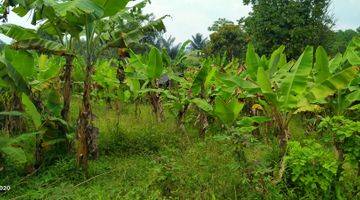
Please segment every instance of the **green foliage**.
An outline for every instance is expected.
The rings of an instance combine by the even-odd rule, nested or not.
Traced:
[[[32,160],[34,159],[29,150],[31,150],[32,149],[29,144],[32,144],[35,138],[36,132],[34,133],[24,133],[19,136],[12,138],[11,138],[4,136],[0,136],[0,158],[3,156],[5,160],[6,167],[12,168],[13,166],[18,167],[22,170],[24,169],[22,169],[26,164],[30,164],[34,161]]]
[[[225,52],[229,59],[235,58],[242,59],[245,57],[244,54],[248,37],[244,31],[241,26],[227,23],[219,25],[210,36],[210,42],[209,42],[205,52],[212,55],[223,55]]]
[[[152,48],[148,56],[148,61],[146,71],[147,74],[146,74],[149,79],[159,78],[163,73],[164,68],[163,65],[163,60],[162,56],[160,52],[157,48]]]
[[[333,24],[333,19],[328,13],[330,2],[329,0],[313,0],[299,1],[293,0],[287,1],[277,0],[273,1],[261,0],[244,0],[243,3],[252,5],[252,11],[248,17],[244,20],[245,24],[244,25],[246,31],[251,37],[256,48],[261,54],[270,55],[278,46],[283,45],[287,47],[286,51],[289,58],[297,58],[305,48],[308,45],[318,46],[321,45],[326,47],[332,42],[331,31]]]
[[[26,79],[29,80],[34,74],[34,59],[32,55],[28,52],[26,51],[12,50],[8,45],[5,49],[5,57],[9,62],[20,74],[22,76]]]
[[[349,43],[355,36],[359,36],[360,34],[360,32],[356,30],[348,29],[344,30],[339,30],[335,32],[335,41],[333,42],[331,46],[333,54],[334,53],[339,53],[337,52],[343,53],[345,52],[347,47]],[[359,28],[358,30],[360,30]]]
[[[335,177],[337,169],[337,161],[334,155],[324,146],[312,140],[305,140],[303,145],[300,142],[294,141],[289,142],[289,146],[288,153],[286,157],[286,162],[289,170],[291,174],[291,181],[301,190],[307,195],[314,195],[311,197],[315,197],[318,195],[324,196],[330,191],[330,187]]]
[[[331,58],[320,44],[325,44],[332,22],[327,14],[328,0],[284,1],[247,0],[243,3],[253,4],[253,11],[247,19],[241,19],[238,24],[220,18],[209,30],[213,31],[206,49],[206,40],[200,35],[193,36],[193,41],[176,44],[173,37],[163,38],[165,27],[162,18],[154,20],[152,14],[143,14],[142,10],[149,1],[144,1],[127,8],[128,0],[97,0],[31,1],[13,0],[3,7],[14,6],[13,12],[23,17],[31,11],[33,24],[37,24],[36,29],[28,29],[12,24],[1,24],[0,32],[14,39],[12,45],[6,45],[0,57],[0,128],[5,130],[0,136],[0,173],[0,180],[17,188],[2,194],[1,197],[33,199],[239,199],[280,199],[357,197],[355,193],[358,181],[353,181],[359,167],[359,129],[358,116],[360,97],[360,41],[358,36],[354,38],[343,53]],[[87,174],[75,169],[75,160],[66,157],[74,146],[79,147],[77,157]],[[88,159],[87,153],[95,151],[99,137],[100,161]],[[36,133],[18,135],[9,130],[22,123],[22,131],[36,131]],[[63,117],[63,111],[72,97],[75,101],[71,107],[71,117]],[[8,94],[21,95],[21,102],[11,102]],[[24,182],[23,175],[12,169],[17,167],[29,174]],[[335,146],[336,154],[332,151],[330,143]],[[190,43],[195,52],[187,48]],[[318,126],[319,134],[313,133]],[[346,117],[331,117],[341,114]]]
[[[194,50],[204,50],[205,46],[206,48],[206,43],[208,42],[207,40],[209,39],[205,38],[204,37],[202,34],[198,33],[196,35],[192,36],[191,44],[191,48]]]
[[[224,124],[232,124],[238,117],[240,113],[244,106],[244,103],[239,102],[237,98],[224,99],[220,97],[215,100],[214,109],[214,115],[218,117]]]
[[[25,108],[25,112],[27,115],[32,121],[36,129],[38,129],[40,128],[42,124],[41,117],[40,113],[39,113],[34,105],[30,99],[26,94],[22,94],[22,103],[24,104]]]
[[[355,165],[360,158],[360,152],[359,148],[357,148],[360,144],[360,122],[348,119],[343,116],[335,116],[333,117],[327,117],[323,119],[319,125],[319,130],[325,133],[325,137],[328,142],[333,142],[337,144],[335,145],[340,145],[340,147],[344,152],[350,161],[351,160]]]

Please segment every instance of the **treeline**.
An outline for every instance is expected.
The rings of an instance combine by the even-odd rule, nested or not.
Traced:
[[[330,55],[334,55],[339,52],[344,53],[347,46],[353,37],[360,35],[360,27],[355,30],[350,29],[346,30],[334,30],[335,21],[329,10],[331,0],[305,0],[301,1],[293,0],[288,1],[278,0],[258,0],[256,1],[244,0],[243,4],[252,6],[252,11],[247,18],[242,18],[235,22],[222,18],[214,22],[208,31],[212,31],[209,42],[203,35],[200,41],[200,34],[193,39],[193,48],[197,49],[201,48],[206,55],[217,54],[227,54],[229,58],[236,58],[243,59],[245,55],[246,47],[249,42],[253,43],[256,49],[261,53],[267,55],[283,44],[287,47],[286,53],[289,58],[294,58],[302,52],[307,45],[318,46],[323,46]],[[200,45],[201,41],[207,41],[205,45]]]

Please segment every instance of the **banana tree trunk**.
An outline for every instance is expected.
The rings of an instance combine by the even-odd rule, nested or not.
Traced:
[[[201,139],[205,139],[206,132],[208,127],[209,123],[207,115],[208,114],[203,111],[200,111],[199,118],[198,123],[199,121],[200,128],[199,132],[199,136]],[[206,99],[206,97],[205,88],[203,84],[201,87],[201,91],[200,96],[202,99]],[[213,99],[209,100],[211,101],[215,100]]]
[[[69,113],[71,102],[71,98],[72,86],[71,77],[73,66],[73,61],[74,57],[72,56],[66,56],[66,61],[63,77],[64,84],[63,93],[63,108],[61,112],[62,118],[66,121],[68,122],[69,120]]]
[[[206,132],[209,124],[208,122],[208,118],[206,114],[202,111],[201,110],[199,117],[199,126],[200,124],[199,136],[201,139],[205,139]]]
[[[84,82],[84,87],[82,107],[80,111],[78,119],[77,138],[78,142],[77,155],[77,162],[78,166],[82,167],[86,172],[88,167],[88,161],[90,155],[95,159],[99,158],[98,157],[98,150],[97,141],[98,129],[93,126],[93,117],[91,105],[91,99],[90,95],[92,90],[92,82],[91,78],[93,71],[93,65],[87,65],[86,70],[86,74]]]
[[[291,133],[289,127],[290,117],[289,119],[285,117],[279,112],[277,110],[273,110],[274,117],[275,123],[276,123],[280,133],[278,136],[279,137],[280,157],[280,163],[279,170],[277,176],[274,181],[274,183],[277,183],[281,181],[283,176],[285,172],[286,164],[285,160],[288,144],[288,142],[291,136]]]
[[[187,110],[188,110],[189,105],[188,103],[184,105],[182,109],[178,112],[178,117],[177,121],[178,129],[182,131],[184,133],[186,132],[185,123],[185,118]]]
[[[12,135],[14,134],[23,132],[26,129],[24,120],[21,117],[17,116],[7,116],[5,119],[5,125],[4,127],[5,131]],[[20,111],[20,112],[24,111],[23,105],[22,104],[21,99],[18,94],[18,93],[14,91],[10,94],[8,103],[5,104],[7,104],[5,108],[7,112],[8,111]]]
[[[162,104],[160,94],[153,92],[152,91],[149,95],[151,106],[152,104],[152,109],[155,115],[158,122],[162,122],[164,120],[164,116]]]

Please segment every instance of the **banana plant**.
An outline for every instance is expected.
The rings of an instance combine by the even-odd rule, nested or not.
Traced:
[[[283,161],[286,153],[287,145],[289,139],[291,135],[289,125],[293,115],[300,112],[309,111],[315,112],[320,107],[316,103],[331,95],[335,94],[339,90],[346,88],[357,75],[357,67],[348,67],[343,69],[339,72],[331,74],[330,70],[324,69],[326,62],[324,57],[324,53],[321,47],[317,48],[315,69],[313,66],[313,47],[307,47],[303,53],[295,63],[291,61],[287,62],[284,60],[283,47],[281,47],[272,54],[272,57],[278,57],[278,59],[273,59],[267,60],[264,56],[260,58],[255,52],[250,44],[248,48],[246,63],[247,67],[246,72],[251,79],[255,81],[261,90],[260,95],[262,96],[259,100],[264,107],[266,112],[273,120],[279,131],[279,141],[281,152],[281,157]],[[285,167],[282,161],[280,172],[276,182],[280,180]],[[312,73],[315,78],[310,78]]]
[[[118,99],[121,95],[119,94],[120,88],[120,83],[116,76],[116,68],[111,66],[112,64],[117,62],[114,60],[100,60],[96,65],[96,69],[93,78],[97,88],[96,95],[99,100],[104,99],[105,99],[106,103],[110,106],[112,101]]]
[[[209,117],[214,118],[219,120],[221,124],[227,128],[229,128],[233,126],[244,106],[244,102],[240,101],[239,94],[237,91],[238,86],[230,82],[222,81],[221,77],[224,76],[224,72],[219,72],[219,65],[213,65],[213,59],[210,58],[204,61],[201,67],[193,80],[191,87],[191,92],[189,96],[189,102],[196,107],[199,113],[198,118],[198,124],[200,125],[199,136],[204,139],[209,123]]]
[[[38,53],[43,54],[48,54],[56,56],[60,56],[65,58],[66,62],[64,66],[64,71],[62,80],[64,81],[63,98],[63,102],[62,116],[64,120],[68,121],[68,115],[70,107],[71,97],[71,71],[72,73],[74,55],[71,49],[67,46],[62,44],[63,41],[59,38],[60,42],[56,40],[50,40],[40,37],[40,34],[36,31],[32,29],[27,29],[16,25],[10,24],[6,24],[1,26],[0,27],[0,32],[15,40],[11,46],[15,50],[21,51],[32,50]]]
[[[86,48],[85,47],[84,57],[86,65],[83,96],[82,107],[80,111],[77,130],[78,145],[77,154],[78,165],[86,170],[88,157],[89,153],[94,158],[98,158],[98,149],[96,139],[97,141],[98,129],[93,124],[93,117],[91,106],[91,101],[90,94],[92,90],[92,76],[94,69],[94,65],[101,54],[108,48],[118,48],[126,46],[128,43],[137,38],[141,38],[142,31],[147,28],[153,28],[153,26],[141,27],[125,34],[121,34],[121,30],[115,30],[110,33],[111,37],[104,37],[105,35],[109,36],[109,32],[97,32],[100,22],[112,17],[120,12],[123,12],[129,0],[110,1],[106,0],[75,0],[73,1],[68,1],[56,2],[52,7],[56,16],[67,22],[70,26],[75,28],[81,32]],[[101,45],[95,48],[97,44]]]
[[[154,113],[158,122],[160,122],[164,119],[163,106],[161,102],[161,94],[166,91],[160,87],[160,80],[165,74],[165,67],[164,56],[156,47],[152,47],[149,53],[143,56],[132,53],[130,58],[129,63],[126,67],[125,71],[127,74],[126,82],[132,86],[132,89],[136,89],[134,87],[141,85],[140,90],[136,90],[140,94],[146,94],[148,97]]]
[[[315,81],[315,87],[310,92],[309,97],[317,99],[320,104],[327,105],[331,108],[330,109],[328,114],[333,115],[343,115],[353,109],[356,109],[360,100],[360,78],[359,73],[354,73],[354,69],[359,71],[360,59],[360,41],[359,37],[355,37],[350,43],[344,55],[339,54],[331,60],[329,60],[324,48],[319,47],[316,54],[317,58],[321,62],[316,62],[315,66],[321,67],[322,71],[318,76],[323,80]],[[342,79],[348,79],[350,83],[338,81]]]
[[[50,92],[47,98],[47,103],[45,106],[34,92],[37,87],[41,87],[44,93],[44,84],[40,84],[40,76],[44,78],[56,76],[56,70],[57,65],[55,65],[55,70],[47,70],[43,71],[39,70],[38,76],[35,76],[35,68],[33,55],[26,51],[15,51],[8,47],[6,47],[0,60],[1,82],[2,82],[1,87],[13,93],[15,92],[19,99],[19,105],[23,108],[19,110],[13,109],[2,113],[10,117],[14,117],[13,112],[20,112],[20,114],[15,116],[21,119],[25,117],[29,119],[33,122],[32,130],[36,131],[36,162],[38,167],[42,161],[42,153],[43,146],[50,143],[54,144],[67,143],[67,136],[63,130],[67,130],[68,126],[67,123],[59,118],[60,112],[56,116],[54,112],[60,104],[59,99],[54,93]],[[38,77],[39,79],[34,79],[34,77]],[[58,142],[54,142],[54,137],[55,139]],[[26,61],[26,63],[18,61]],[[40,66],[39,68],[44,68]],[[42,113],[42,118],[40,113]]]

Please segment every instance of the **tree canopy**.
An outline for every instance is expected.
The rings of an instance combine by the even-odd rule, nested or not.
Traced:
[[[317,46],[321,45],[328,49],[329,49],[329,42],[332,38],[331,29],[334,24],[333,18],[329,13],[330,0],[286,0],[244,0],[243,4],[252,6],[252,11],[249,16],[245,20],[245,30],[250,35],[255,46],[260,53],[269,54],[274,50],[281,45],[287,46],[287,53],[289,57],[294,58],[302,52],[307,45]]]

